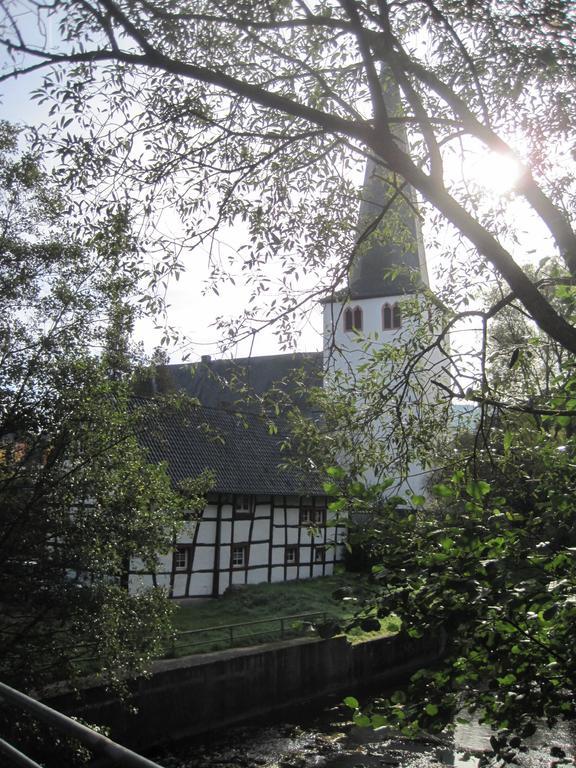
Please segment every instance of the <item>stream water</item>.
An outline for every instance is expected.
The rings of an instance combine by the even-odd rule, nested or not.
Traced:
[[[357,728],[346,722],[343,708],[335,706],[316,713],[303,709],[284,718],[283,722],[256,723],[217,732],[183,743],[155,755],[159,763],[167,768],[437,768],[448,766],[455,768],[477,768],[479,753],[489,748],[490,731],[478,725],[458,726],[454,734],[441,738],[426,735],[417,740],[409,740],[382,730],[375,732],[362,728]],[[558,766],[575,766],[573,730],[568,726],[561,726],[552,732],[545,730],[535,737],[528,751],[517,753],[516,764],[527,768],[554,768]],[[553,745],[566,751],[566,759],[553,758],[549,752]]]

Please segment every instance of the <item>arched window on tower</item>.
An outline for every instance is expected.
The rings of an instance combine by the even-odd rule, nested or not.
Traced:
[[[382,326],[383,330],[397,329],[401,327],[401,313],[399,304],[395,303],[391,305],[387,303],[382,306]]]
[[[344,328],[345,332],[360,331],[362,330],[363,320],[363,315],[361,307],[357,306],[353,309],[349,307],[344,310]]]
[[[382,326],[383,330],[388,330],[392,328],[392,310],[390,305],[385,303],[382,308]]]

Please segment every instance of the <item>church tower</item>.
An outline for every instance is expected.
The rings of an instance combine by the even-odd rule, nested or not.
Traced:
[[[337,388],[347,387],[352,392],[358,381],[357,405],[362,408],[363,388],[359,382],[376,369],[390,391],[403,393],[402,412],[392,394],[388,399],[383,395],[381,413],[371,429],[394,452],[396,429],[399,419],[413,420],[419,418],[422,399],[430,398],[430,382],[441,366],[441,356],[435,351],[425,359],[412,380],[402,381],[402,367],[395,358],[394,350],[416,349],[419,330],[425,322],[430,330],[431,322],[424,309],[423,296],[429,285],[423,245],[413,192],[399,179],[393,178],[385,168],[370,159],[366,168],[359,213],[355,252],[349,271],[347,287],[324,303],[324,360],[327,386],[332,380]],[[420,462],[412,458],[402,473],[390,464],[390,474],[401,477],[394,491],[406,494],[422,494],[428,478]],[[386,88],[385,96],[389,114],[397,116],[401,113],[397,85],[393,83]],[[380,471],[368,471],[363,474],[369,482],[381,479],[387,468],[380,467]],[[399,144],[407,141],[403,130],[396,133]]]

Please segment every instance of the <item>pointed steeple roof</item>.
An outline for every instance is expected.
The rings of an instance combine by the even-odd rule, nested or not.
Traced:
[[[428,284],[427,272],[412,189],[402,185],[402,180],[395,178],[372,158],[367,163],[359,212],[357,253],[350,269],[349,280],[350,298],[355,299],[392,296],[417,292],[422,283]],[[382,74],[384,99],[389,116],[399,117],[401,113],[399,90],[396,83],[387,72]],[[406,144],[406,135],[403,126],[393,129],[399,143]]]

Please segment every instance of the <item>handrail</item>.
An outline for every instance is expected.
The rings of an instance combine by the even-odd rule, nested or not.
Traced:
[[[285,638],[286,622],[297,620],[304,620],[319,617],[326,619],[326,611],[316,611],[307,613],[273,617],[245,622],[217,625],[195,629],[178,631],[172,640],[170,654],[173,658],[178,650],[180,652],[203,646],[215,641],[201,639],[195,642],[192,637],[205,635],[209,637],[211,633],[223,635],[227,633],[229,637],[227,644],[228,648],[238,647],[238,640],[246,640],[258,637],[258,631],[253,633],[249,632],[242,633],[241,629],[247,629],[253,626],[264,625],[269,626],[274,623],[278,623],[278,629],[270,629],[270,632],[279,633],[280,638]]]
[[[0,698],[34,715],[37,719],[50,725],[60,732],[77,740],[89,747],[95,753],[115,761],[115,765],[127,768],[162,768],[158,764],[113,741],[107,737],[76,721],[38,701],[0,682]],[[23,757],[28,761],[18,763],[33,768],[36,764],[13,747],[5,742],[0,747],[0,751],[4,748],[4,744],[10,748],[5,750],[5,754],[11,755],[14,759],[14,763]]]
[[[10,758],[13,765],[22,767],[23,768],[43,768],[39,764],[1,738],[0,739],[0,753],[2,753]]]
[[[248,622],[242,622],[230,624],[214,625],[192,630],[178,630],[177,637],[184,635],[234,628],[245,627],[261,624],[268,624],[275,621],[281,622],[287,620],[308,618],[318,616],[326,616],[326,611],[319,611],[309,613],[289,615],[285,616],[271,617],[265,619],[255,620]]]

